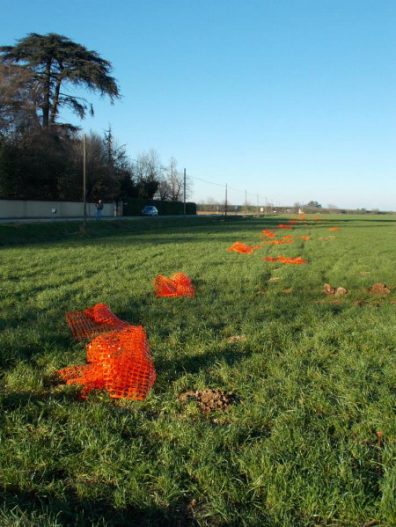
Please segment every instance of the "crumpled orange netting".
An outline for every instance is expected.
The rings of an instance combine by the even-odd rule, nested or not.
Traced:
[[[290,264],[299,265],[307,263],[308,262],[301,257],[295,257],[293,258],[282,256],[273,257],[269,256],[264,258],[265,261],[270,262],[279,262],[283,264]]]
[[[268,229],[263,229],[262,232],[263,235],[268,238],[274,238],[276,237],[276,233],[273,232]]]
[[[252,254],[255,250],[260,248],[262,246],[258,245],[250,246],[238,241],[237,241],[227,249],[227,252],[235,252],[243,254]]]
[[[128,323],[123,321],[113,314],[107,305],[102,303],[100,303],[81,311],[75,311],[66,313],[66,317],[67,323],[74,337],[78,340],[83,340],[87,338],[91,338],[102,333],[123,328],[129,325]]]
[[[281,229],[290,230],[294,228],[291,225],[287,224],[279,224],[278,223],[277,228]]]
[[[162,275],[157,275],[154,281],[154,285],[155,291],[157,297],[180,297],[184,296],[189,297],[195,297],[195,288],[190,278],[186,274],[182,273],[174,273],[171,277],[167,277]]]
[[[78,384],[84,386],[81,395],[84,399],[89,392],[95,389],[105,389],[109,394],[111,398],[124,398],[134,400],[144,400],[155,382],[156,374],[150,353],[146,333],[142,326],[128,325],[122,329],[106,333],[95,338],[87,346],[87,360],[88,364],[84,365],[67,367],[58,371],[58,375],[68,384]]]

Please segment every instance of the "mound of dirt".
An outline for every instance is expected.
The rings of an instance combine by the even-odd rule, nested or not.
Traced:
[[[244,335],[233,335],[235,336],[231,336],[227,339],[227,343],[232,344],[238,343],[241,342],[245,342],[247,339],[248,338]]]
[[[194,399],[196,400],[201,411],[206,414],[216,410],[225,410],[237,400],[236,395],[231,393],[226,393],[218,389],[206,389],[201,391],[187,391],[179,395],[179,400],[182,402],[186,402]]]
[[[323,287],[323,292],[327,295],[334,295],[336,290],[336,289],[329,284],[327,283],[325,283]]]
[[[327,283],[325,283],[323,287],[323,290],[324,294],[329,295],[333,295],[337,297],[346,295],[348,292],[347,288],[342,287],[338,287],[336,288]]]
[[[390,294],[391,290],[387,286],[386,284],[382,283],[376,283],[369,289],[369,293],[373,295],[379,295],[384,296]]]

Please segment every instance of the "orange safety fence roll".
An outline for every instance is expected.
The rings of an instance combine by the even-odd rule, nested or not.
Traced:
[[[195,288],[190,278],[186,274],[182,273],[176,273],[170,277],[167,277],[163,275],[157,275],[154,281],[154,285],[155,291],[157,297],[195,297]]]
[[[298,265],[305,264],[308,262],[305,260],[301,257],[295,257],[293,258],[282,256],[273,257],[269,256],[264,258],[264,261],[271,262],[278,262],[283,264],[287,264]]]
[[[100,303],[81,311],[74,311],[66,313],[66,321],[74,337],[79,340],[89,339],[102,333],[126,327],[128,323],[124,322],[111,312],[110,308],[106,304]]]
[[[124,398],[134,400],[144,400],[155,382],[156,374],[150,353],[146,333],[142,326],[128,325],[122,329],[101,335],[92,340],[87,346],[87,358],[88,364],[79,366],[73,366],[57,371],[58,375],[69,385],[76,384],[83,386],[82,397],[86,397],[89,392],[95,389],[105,389],[111,398]]]
[[[262,232],[263,235],[268,238],[274,238],[276,237],[276,233],[273,232],[268,229],[263,229]]]
[[[242,254],[251,254],[253,253],[255,249],[259,248],[259,246],[250,246],[238,241],[237,241],[227,249],[227,252],[236,252]]]

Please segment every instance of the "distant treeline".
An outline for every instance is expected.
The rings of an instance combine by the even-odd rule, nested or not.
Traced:
[[[85,147],[86,169],[86,200],[116,201],[137,198],[147,201],[156,198],[165,201],[179,201],[183,199],[183,175],[178,172],[175,159],[171,159],[167,167],[162,165],[156,152],[152,151],[138,155],[132,162],[128,157],[124,147],[116,146],[110,130],[106,131],[103,138],[93,132],[84,138],[81,134],[74,131],[52,128],[47,129],[39,128],[21,134],[0,134],[0,199],[60,200],[71,201],[81,201],[83,197],[83,156]]]
[[[278,214],[298,214],[300,209],[303,213],[312,214],[386,214],[393,213],[390,211],[383,211],[376,209],[368,210],[364,208],[356,209],[343,209],[335,207],[328,208],[318,207],[296,206],[275,206],[271,204],[255,206],[253,205],[236,205],[228,204],[225,208],[225,204],[220,202],[216,203],[211,202],[209,203],[197,203],[197,212],[225,213],[226,210],[228,214],[258,214],[263,215]]]

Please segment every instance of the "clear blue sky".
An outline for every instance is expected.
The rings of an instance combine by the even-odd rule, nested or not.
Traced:
[[[123,99],[111,106],[108,100],[89,95],[97,114],[81,123],[84,129],[102,133],[110,124],[119,143],[125,144],[131,157],[152,148],[158,151],[164,164],[173,155],[193,178],[193,199],[200,200],[210,197],[223,200],[224,187],[201,182],[197,178],[238,189],[230,191],[231,203],[243,203],[245,189],[252,204],[259,193],[261,203],[266,198],[276,204],[290,204],[312,200],[341,207],[360,207],[396,210],[396,0],[66,0],[0,0],[1,26],[0,44],[11,44],[28,33],[60,33],[96,51],[113,64],[113,73],[120,85]]]

